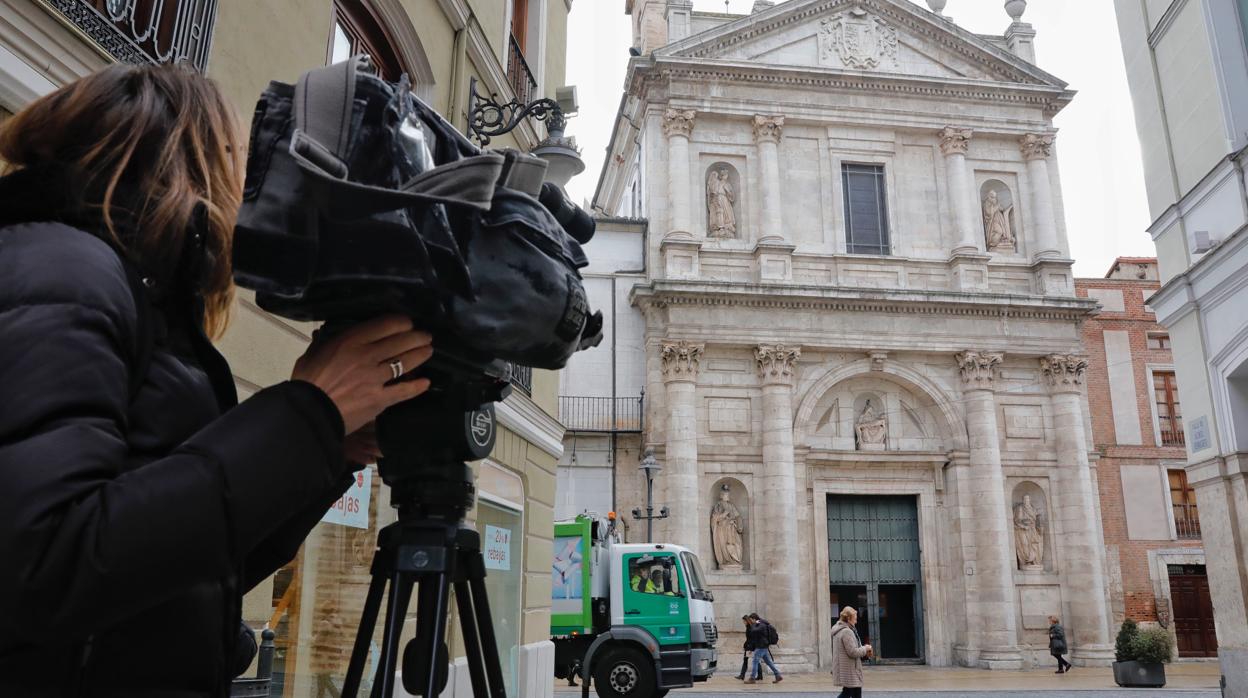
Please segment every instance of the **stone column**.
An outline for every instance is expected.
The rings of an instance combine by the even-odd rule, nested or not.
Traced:
[[[765,544],[754,547],[763,553],[756,565],[761,574],[760,600],[764,601],[768,619],[775,624],[781,635],[793,638],[792,642],[781,646],[784,663],[805,662],[805,657],[793,656],[792,650],[800,649],[799,638],[806,638],[806,628],[802,621],[801,590],[798,556],[800,549],[797,525],[797,490],[793,446],[793,389],[794,369],[801,352],[799,348],[777,344],[756,346],[755,355],[762,391],[763,465],[756,496],[762,504],[762,538],[756,540]]]
[[[683,545],[698,553],[700,524],[699,506],[701,501],[698,484],[697,429],[695,391],[701,356],[704,350],[704,344],[682,341],[663,341],[660,348],[661,368],[666,391],[667,411],[665,467],[659,476],[662,480],[662,490],[666,496],[665,503],[672,513],[667,521],[665,541]]]
[[[692,213],[689,168],[689,138],[691,134],[696,114],[695,110],[687,110],[668,108],[663,116],[663,130],[668,139],[669,179],[669,219],[671,228],[670,232],[692,232]]]
[[[1057,491],[1051,502],[1055,517],[1061,520],[1060,538],[1054,542],[1064,551],[1062,567],[1066,590],[1063,595],[1069,602],[1070,617],[1065,620],[1073,660],[1085,665],[1105,665],[1113,659],[1107,603],[1105,596],[1106,583],[1104,547],[1097,520],[1096,498],[1098,494],[1091,477],[1080,388],[1087,362],[1076,356],[1057,354],[1040,358],[1040,366],[1050,388],[1058,466]]]
[[[780,175],[778,145],[781,138],[785,117],[779,116],[755,115],[752,122],[754,136],[757,146],[761,179],[762,204],[761,211],[761,237],[783,237]]]
[[[962,379],[969,441],[968,473],[965,479],[966,491],[958,491],[958,498],[970,502],[973,518],[961,522],[970,532],[974,550],[964,549],[967,601],[966,620],[970,645],[979,652],[977,662],[980,667],[994,669],[1021,669],[1022,657],[1018,648],[1015,594],[1013,579],[1014,562],[1011,519],[1006,507],[994,394],[995,370],[1004,357],[1001,353],[968,351],[956,355]]]
[[[1033,258],[1052,257],[1061,257],[1058,242],[1055,213],[1047,164],[1047,159],[1051,154],[1054,138],[1051,134],[1027,134],[1020,141],[1020,149],[1026,162],[1030,188],[1035,234],[1032,238],[1035,246]]]
[[[949,194],[954,211],[958,235],[958,242],[953,253],[975,253],[981,248],[979,241],[981,237],[972,205],[974,194],[972,187],[973,179],[965,158],[973,132],[969,129],[959,129],[951,126],[947,126],[938,133],[941,150],[945,158],[946,174],[950,190]]]

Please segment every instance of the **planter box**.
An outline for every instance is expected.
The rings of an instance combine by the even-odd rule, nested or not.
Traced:
[[[1166,683],[1164,665],[1159,663],[1155,664],[1143,663],[1135,661],[1127,662],[1114,662],[1112,666],[1115,681],[1119,687],[1164,687]]]

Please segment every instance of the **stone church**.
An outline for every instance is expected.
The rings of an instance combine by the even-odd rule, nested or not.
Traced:
[[[562,379],[566,400],[602,384],[609,364],[612,397],[621,383],[645,400],[634,452],[607,456],[616,472],[608,505],[623,513],[645,503],[645,481],[635,474],[636,450],[649,446],[664,468],[655,479],[655,508],[667,504],[672,515],[656,522],[655,538],[695,548],[715,594],[726,663],[732,658],[742,613],[756,610],[779,628],[778,662],[794,670],[830,667],[830,628],[846,604],[860,609],[859,630],[884,661],[1005,668],[1047,663],[1047,615],[1062,618],[1076,665],[1104,664],[1113,658],[1104,556],[1079,330],[1097,304],[1075,296],[1056,160],[1053,118],[1074,96],[1064,82],[1037,67],[1023,0],[1005,2],[1003,36],[972,34],[941,14],[945,0],[845,0],[758,1],[748,16],[694,11],[690,0],[627,0],[636,49],[593,206],[602,217],[587,283],[611,314],[612,337],[596,350],[579,355]],[[560,489],[576,492],[587,441],[572,420],[560,474]],[[632,520],[629,539],[641,541],[646,522]]]

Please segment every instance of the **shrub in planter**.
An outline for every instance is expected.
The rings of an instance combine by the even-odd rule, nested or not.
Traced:
[[[1116,683],[1120,686],[1129,687],[1161,687],[1165,685],[1164,663],[1170,661],[1173,655],[1173,640],[1164,628],[1151,628],[1141,631],[1132,623],[1128,626],[1129,620],[1120,631],[1116,643],[1116,653],[1119,660],[1112,665]]]

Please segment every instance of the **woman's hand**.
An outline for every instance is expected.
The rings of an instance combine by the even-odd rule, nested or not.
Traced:
[[[292,374],[292,379],[306,381],[315,385],[325,392],[339,409],[343,420],[346,434],[352,434],[371,421],[386,408],[424,393],[429,387],[428,379],[394,382],[395,371],[401,364],[401,372],[406,373],[426,362],[432,355],[431,336],[423,331],[414,330],[410,318],[398,315],[389,315],[357,325],[323,342],[315,341],[296,362]]]

